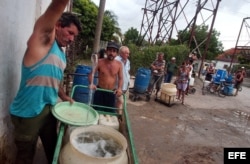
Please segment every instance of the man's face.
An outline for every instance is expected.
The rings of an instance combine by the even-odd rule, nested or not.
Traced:
[[[161,61],[163,60],[163,55],[159,54],[161,55],[158,55],[158,60]]]
[[[107,55],[107,59],[111,61],[115,59],[114,58],[117,56],[118,50],[116,49],[111,47],[107,47],[106,53]]]
[[[124,60],[128,59],[130,53],[129,49],[126,48],[122,50],[120,54],[120,55]]]
[[[68,27],[62,27],[59,25],[56,26],[56,39],[60,47],[65,47],[74,41],[75,37],[77,36],[79,32],[77,28],[74,24],[72,24]]]

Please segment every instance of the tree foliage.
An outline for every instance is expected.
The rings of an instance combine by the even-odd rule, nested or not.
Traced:
[[[127,44],[135,44],[137,45],[139,35],[139,31],[135,28],[132,27],[126,31],[124,35],[124,42],[122,43]]]
[[[80,41],[81,46],[84,47],[89,46],[87,47],[92,48],[95,35],[96,26],[97,22],[98,8],[92,1],[88,0],[74,0],[73,3],[73,12],[74,12],[80,15],[79,17],[82,24],[83,29],[81,33],[80,33],[77,41],[78,45]],[[111,11],[106,10],[104,13],[102,28],[101,36],[101,40],[106,41],[112,40],[115,33],[121,35],[121,31],[117,20],[118,19],[116,15]]]
[[[207,53],[205,54],[206,46],[205,42],[206,44],[208,37],[209,32],[208,30],[208,26],[203,25],[199,26],[196,26],[195,29],[194,36],[195,36],[195,40],[193,39],[192,40],[190,45],[190,49],[192,50],[197,48],[197,45],[198,43],[199,47],[198,47],[202,55],[206,55],[205,56],[206,59],[211,60],[213,59],[219,54],[223,51],[223,47],[221,42],[218,39],[220,35],[221,34],[214,29],[211,34],[209,44],[207,51]],[[189,45],[190,37],[191,39],[191,32],[188,30],[180,30],[178,33],[178,42],[183,43]],[[196,45],[195,41],[196,40],[197,43]],[[172,42],[175,44],[176,44],[176,42]]]
[[[134,44],[128,44],[131,54],[130,53],[131,69],[131,74],[134,76],[139,67],[149,68],[151,64],[156,58],[156,54],[159,52],[163,52],[165,55],[163,56],[167,63],[173,56],[174,58],[175,56],[177,65],[181,65],[182,62],[185,61],[186,58],[189,53],[189,48],[185,45],[177,45],[173,46],[165,45],[158,46],[154,45],[155,46],[139,47]]]

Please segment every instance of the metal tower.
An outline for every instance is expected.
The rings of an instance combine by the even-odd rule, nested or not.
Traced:
[[[210,37],[218,8],[220,0],[188,0],[184,1],[176,0],[146,0],[144,9],[142,7],[143,13],[143,17],[141,25],[140,34],[143,39],[140,41],[147,40],[150,44],[154,44],[156,41],[162,43],[168,43],[172,38],[177,37],[172,35],[177,35],[178,31],[183,29],[191,31],[191,37],[189,43],[189,47],[192,40],[196,43],[196,47],[193,51],[199,51],[199,46],[202,44],[209,44]],[[195,25],[207,25],[210,29],[209,34],[205,40],[199,43],[195,39]]]

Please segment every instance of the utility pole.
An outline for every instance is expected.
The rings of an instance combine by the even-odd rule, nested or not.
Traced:
[[[105,7],[106,0],[100,0],[99,4],[98,15],[97,19],[97,23],[95,31],[95,35],[93,49],[93,53],[94,53],[98,52],[100,43],[100,40],[102,28],[103,18]]]

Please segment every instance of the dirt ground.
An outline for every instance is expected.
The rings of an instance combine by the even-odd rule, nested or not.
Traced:
[[[156,163],[163,164],[195,164],[193,163],[216,164],[223,163],[223,148],[228,147],[250,147],[250,130],[249,126],[250,106],[249,102],[250,94],[250,89],[243,86],[243,91],[237,96],[228,96],[224,98],[212,94],[202,95],[201,89],[202,87],[202,81],[196,78],[194,86],[196,90],[195,94],[190,94],[186,97],[184,106],[180,102],[176,102],[170,107],[169,107],[159,102],[154,101],[154,95],[151,96],[151,100],[147,103],[143,98],[145,96],[141,96],[142,99],[134,102],[129,99],[127,102],[128,104],[128,110],[132,128],[136,150],[138,155],[139,163],[148,164]]]
[[[228,147],[250,147],[250,127],[249,129],[250,106],[249,102],[250,96],[250,89],[243,86],[243,91],[237,96],[228,96],[224,98],[212,94],[202,95],[201,91],[202,85],[202,81],[196,78],[194,86],[196,90],[195,94],[190,94],[186,97],[184,106],[180,102],[176,102],[170,107],[154,100],[153,94],[149,102],[144,100],[145,96],[141,96],[141,99],[134,102],[129,99],[127,101],[127,108],[131,124],[138,160],[140,164],[192,164],[196,163],[213,164],[218,164],[223,163],[223,148]],[[45,158],[40,144],[38,144],[38,150],[34,162],[37,164],[46,164]]]

